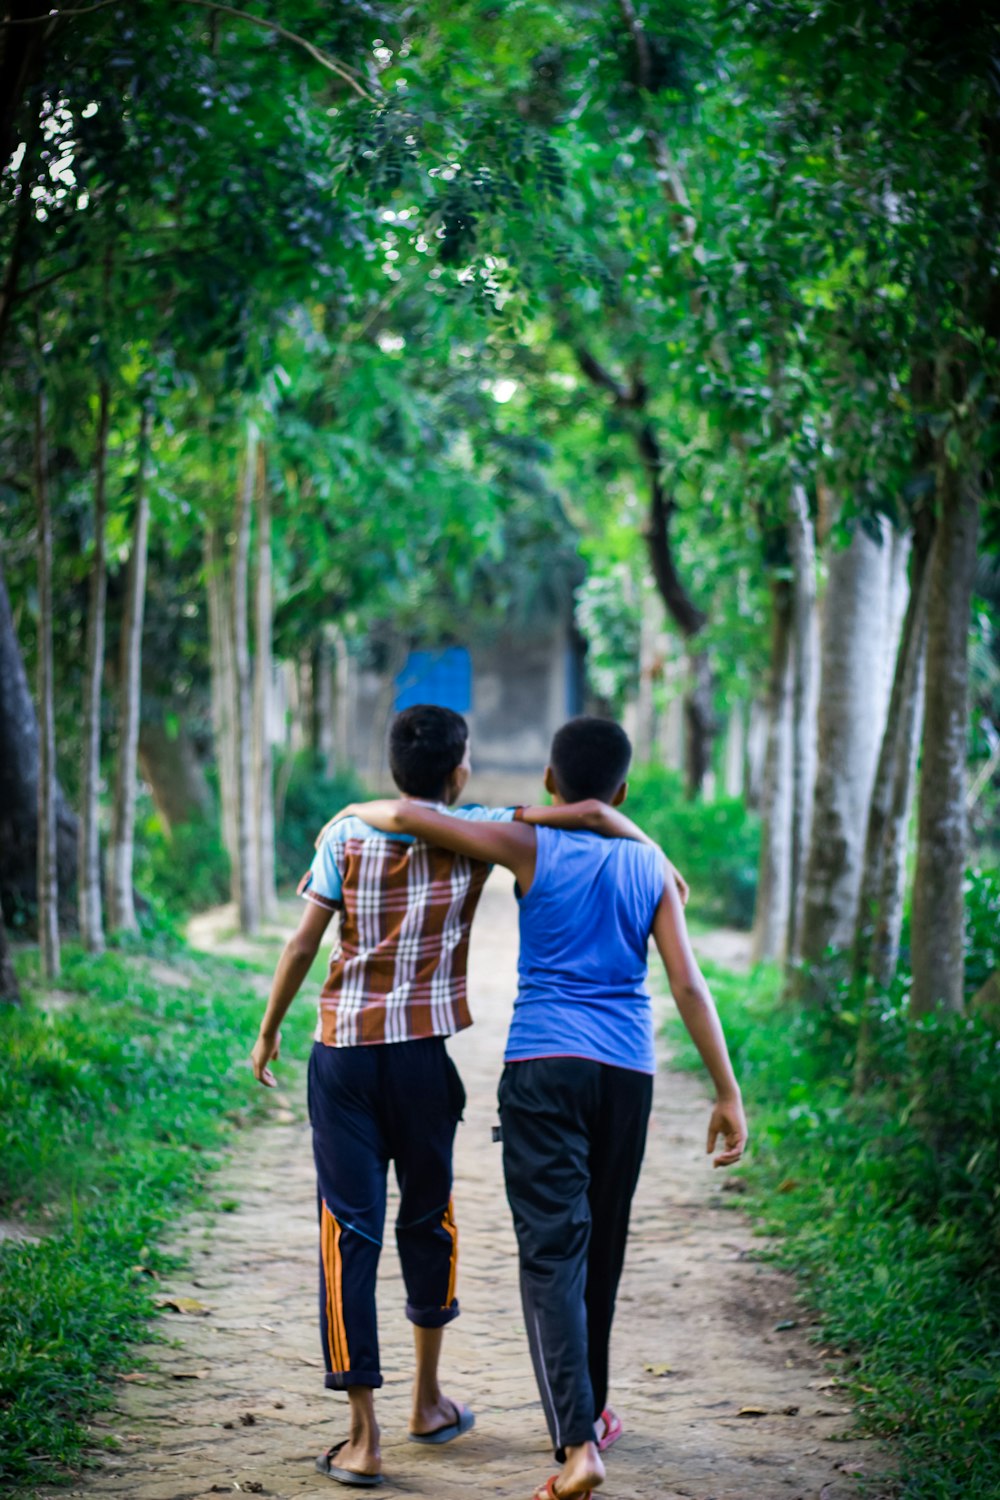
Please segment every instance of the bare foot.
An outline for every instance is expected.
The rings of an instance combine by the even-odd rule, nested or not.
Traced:
[[[330,1461],[334,1466],[352,1473],[375,1476],[381,1474],[382,1470],[379,1440],[377,1433],[373,1441],[360,1437],[352,1437],[330,1451]]]
[[[566,1460],[555,1481],[554,1490],[559,1500],[569,1500],[573,1497],[584,1495],[601,1485],[605,1478],[605,1470],[595,1443],[577,1445],[566,1449]]]
[[[416,1436],[423,1436],[458,1422],[462,1408],[459,1403],[439,1392],[435,1400],[415,1401],[412,1412],[409,1431]]]

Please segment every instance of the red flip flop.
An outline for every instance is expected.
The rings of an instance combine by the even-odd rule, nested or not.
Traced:
[[[552,1475],[546,1482],[535,1491],[532,1500],[592,1500],[592,1491],[577,1494],[571,1497],[564,1497],[554,1488],[558,1475]]]
[[[623,1434],[623,1427],[620,1417],[610,1408],[605,1408],[601,1415],[601,1419],[604,1423],[604,1433],[597,1441],[597,1448],[602,1452],[611,1447]]]

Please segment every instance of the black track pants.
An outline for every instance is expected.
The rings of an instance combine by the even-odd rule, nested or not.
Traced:
[[[554,1448],[561,1462],[564,1447],[594,1440],[594,1422],[607,1404],[608,1348],[618,1284],[623,1264],[631,1201],[638,1181],[652,1097],[652,1076],[583,1059],[554,1057],[511,1063],[504,1068],[499,1090],[505,1180],[519,1247],[522,1300],[532,1360]]]
[[[381,1387],[376,1311],[376,1276],[383,1236],[388,1162],[394,1162],[401,1196],[395,1234],[407,1294],[406,1315],[416,1326],[440,1328],[459,1314],[455,1291],[457,1232],[451,1201],[453,1140],[466,1099],[460,1078],[441,1037],[385,1045],[336,1048],[315,1044],[310,1059],[308,1089],[318,1187],[320,1227],[319,1313],[327,1387],[341,1389],[354,1385]]]

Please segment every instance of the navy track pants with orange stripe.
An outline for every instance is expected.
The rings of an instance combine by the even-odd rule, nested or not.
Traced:
[[[376,1277],[384,1230],[388,1163],[393,1161],[401,1196],[395,1232],[407,1296],[406,1316],[419,1327],[441,1327],[459,1314],[456,1296],[457,1235],[451,1199],[453,1141],[466,1099],[462,1083],[441,1037],[389,1044],[337,1048],[315,1043],[309,1063],[308,1094],[317,1177],[320,1236],[319,1317],[327,1387],[381,1386],[376,1310]]]

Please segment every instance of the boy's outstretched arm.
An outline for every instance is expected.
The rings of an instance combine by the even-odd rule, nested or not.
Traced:
[[[380,832],[408,834],[430,844],[488,863],[500,864],[513,872],[522,891],[526,893],[534,876],[536,853],[536,837],[533,829],[520,822],[490,822],[461,818],[440,812],[426,804],[405,798],[401,799],[380,799],[351,805],[339,816],[356,816]]]
[[[725,1148],[714,1156],[715,1167],[733,1164],[741,1158],[747,1142],[747,1126],[740,1092],[732,1067],[722,1027],[708,987],[690,945],[682,908],[676,892],[668,878],[654,921],[653,936],[665,966],[672,993],[683,1021],[712,1079],[716,1092],[716,1102],[709,1122],[707,1153],[714,1152],[719,1135],[723,1136]]]
[[[280,1025],[314,960],[334,912],[310,901],[303,912],[298,929],[288,941],[279,959],[266,1009],[251,1056],[251,1066],[256,1080],[268,1087],[275,1087],[277,1082],[269,1064],[278,1058],[280,1049]]]

